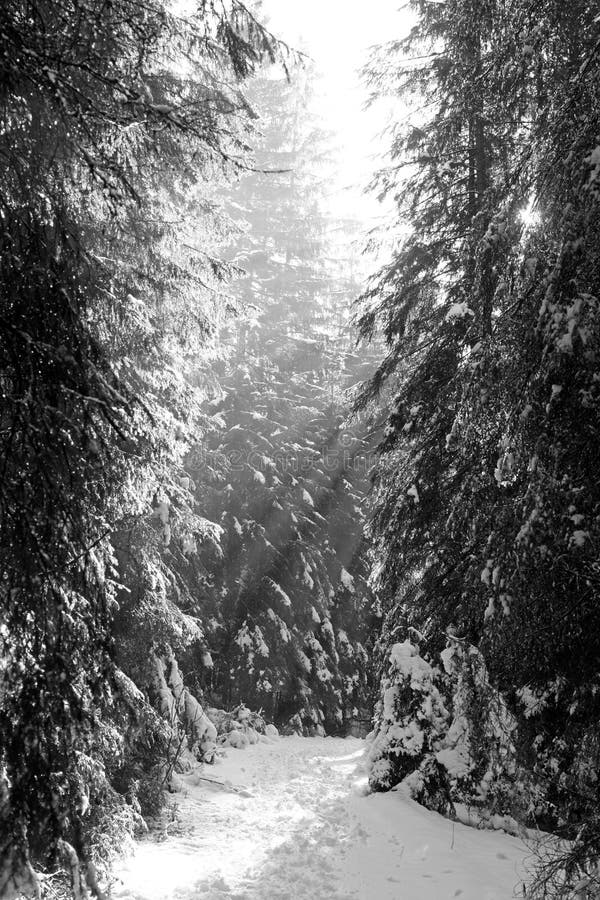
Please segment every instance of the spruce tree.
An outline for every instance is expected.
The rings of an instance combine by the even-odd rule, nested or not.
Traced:
[[[231,166],[246,149],[246,134],[223,124],[248,113],[236,82],[275,48],[272,40],[240,3],[234,2],[228,15],[204,8],[188,19],[177,18],[162,1],[139,5],[8,0],[0,12],[3,52],[0,64],[3,169],[0,178],[1,255],[2,475],[0,490],[1,695],[0,726],[0,892],[4,896],[38,888],[35,872],[61,861],[70,872],[75,895],[98,889],[91,844],[98,852],[116,813],[134,827],[137,811],[109,782],[124,748],[118,731],[135,724],[143,696],[115,667],[112,623],[120,581],[111,537],[127,516],[138,517],[148,502],[138,486],[160,478],[162,436],[155,440],[151,413],[167,409],[169,401],[152,397],[132,358],[122,357],[114,329],[121,326],[125,344],[146,329],[147,352],[157,333],[149,321],[163,294],[195,276],[189,266],[179,279],[171,266],[169,287],[154,253],[137,246],[137,280],[123,266],[132,227],[140,234],[156,206],[160,186],[175,201],[199,158],[202,168]],[[164,348],[154,346],[156,366],[165,363]]]
[[[475,645],[482,654],[492,684],[517,720],[516,753],[531,785],[531,804],[518,812],[524,819],[580,837],[567,880],[597,852],[596,793],[585,758],[595,758],[597,743],[596,681],[598,676],[596,558],[597,486],[592,464],[597,436],[595,400],[597,315],[594,301],[597,97],[597,24],[592,4],[544,4],[534,12],[528,3],[414,3],[418,21],[408,41],[372,73],[374,88],[380,91],[391,71],[401,93],[416,89],[423,106],[411,126],[399,126],[394,144],[395,164],[382,175],[384,190],[397,190],[397,173],[407,166],[398,212],[410,222],[410,232],[367,296],[371,307],[363,317],[363,331],[382,328],[390,350],[364,397],[385,390],[389,419],[377,475],[373,530],[378,549],[379,588],[386,615],[382,643],[383,660],[412,625],[425,637],[430,662],[437,665],[448,640]],[[417,58],[398,61],[398,51]]]

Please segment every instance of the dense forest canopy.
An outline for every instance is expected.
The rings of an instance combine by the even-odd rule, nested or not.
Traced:
[[[539,829],[557,837],[528,890],[531,897],[595,896],[600,844],[598,386],[600,16],[590,0],[410,0],[405,31],[374,50],[363,74],[373,101],[394,111],[388,157],[371,185],[391,212],[380,271],[367,275],[379,239],[357,212],[337,212],[329,197],[340,161],[338,144],[318,110],[319,72],[311,60],[272,34],[260,4],[119,0],[5,0],[0,11],[0,398],[0,897],[46,894],[57,871],[62,891],[102,897],[114,858],[159,815],[182,774],[269,734],[366,735],[370,789],[384,792],[399,784],[417,801],[446,816],[512,831]]]

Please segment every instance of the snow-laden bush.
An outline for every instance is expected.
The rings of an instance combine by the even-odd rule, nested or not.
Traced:
[[[518,828],[514,816],[523,817],[523,798],[527,796],[522,774],[517,764],[513,735],[516,723],[499,691],[491,684],[482,654],[474,647],[449,636],[449,645],[441,655],[445,672],[423,659],[417,646],[408,640],[394,644],[390,652],[388,673],[383,680],[375,730],[368,755],[371,789],[386,790],[401,782],[415,800],[432,809],[472,820],[492,826],[514,831]]]
[[[225,746],[229,746],[239,749],[243,749],[249,745],[258,743],[262,736],[270,739],[278,736],[279,732],[275,726],[267,723],[260,712],[254,712],[247,708],[244,703],[229,711],[213,708],[207,708],[207,714],[214,724],[218,734],[218,744]]]
[[[439,689],[439,674],[420,654],[417,646],[408,640],[392,645],[389,658],[389,669],[382,685],[382,697],[378,708],[375,733],[368,755],[370,787],[375,790],[387,790],[411,775],[410,787],[415,799],[425,794],[435,806],[447,807],[446,790],[443,772],[435,756],[448,727],[449,714]]]
[[[449,645],[441,654],[443,665],[450,679],[452,719],[450,726],[442,741],[442,746],[435,754],[437,762],[446,770],[453,802],[476,808],[480,817],[492,826],[516,830],[516,822],[509,817],[515,814],[521,816],[523,810],[517,809],[522,804],[526,791],[517,762],[514,741],[516,722],[500,692],[490,682],[484,658],[476,647],[464,643],[453,637],[449,637]]]
[[[217,730],[198,701],[186,687],[172,650],[168,645],[163,656],[153,655],[152,659],[153,681],[152,685],[159,710],[170,724],[173,732],[174,752],[168,764],[172,769],[185,769],[197,760],[209,762],[213,760],[216,747]]]

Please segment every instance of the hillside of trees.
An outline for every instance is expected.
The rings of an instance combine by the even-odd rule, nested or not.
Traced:
[[[384,792],[400,784],[419,802],[443,815],[483,827],[540,830],[559,839],[541,862],[527,897],[597,897],[600,848],[600,499],[597,474],[599,428],[600,15],[590,0],[410,0],[411,32],[375,49],[363,73],[373,103],[390,99],[396,112],[387,161],[371,185],[393,211],[393,251],[371,275],[365,222],[335,213],[327,200],[340,149],[318,113],[319,74],[311,60],[271,33],[258,4],[198,2],[185,10],[164,1],[5,0],[0,9],[0,155],[0,897],[51,896],[48,874],[59,870],[64,893],[101,896],[114,858],[159,818],[180,773],[212,762],[223,744],[243,746],[275,726],[285,735],[366,735],[370,788]]]

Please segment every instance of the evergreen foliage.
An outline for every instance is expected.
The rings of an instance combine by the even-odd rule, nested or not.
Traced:
[[[210,289],[200,290],[204,272],[219,274],[212,259],[173,258],[171,240],[185,233],[167,222],[176,207],[178,216],[202,211],[192,192],[210,174],[241,165],[251,116],[236,81],[277,50],[275,43],[238,0],[220,14],[206,3],[190,19],[177,18],[163,2],[113,4],[8,0],[0,11],[3,52],[0,60],[2,173],[0,179],[2,474],[0,489],[1,696],[0,723],[0,894],[40,890],[34,872],[61,861],[70,871],[75,895],[99,891],[94,865],[111,851],[109,835],[114,826],[117,842],[140,821],[135,779],[123,779],[122,766],[131,752],[142,766],[149,744],[155,743],[154,765],[170,735],[136,686],[116,666],[112,620],[122,589],[119,568],[124,529],[135,530],[157,510],[162,544],[168,545],[171,515],[159,493],[177,465],[175,421],[189,405],[190,388],[172,368],[174,343],[194,341],[207,330]],[[180,519],[192,531],[205,527],[191,512],[192,496],[180,489]],[[201,311],[188,334],[177,326],[186,316],[186,302]],[[161,555],[150,548],[146,573]]]
[[[311,72],[305,69],[288,83],[268,76],[253,82],[247,96],[258,114],[262,137],[256,153],[257,173],[245,176],[228,196],[229,214],[239,222],[240,232],[230,251],[233,261],[247,272],[233,290],[240,310],[240,321],[231,323],[224,338],[232,350],[230,358],[216,368],[223,396],[213,402],[215,427],[199,450],[204,465],[190,471],[195,479],[201,508],[223,528],[222,559],[205,564],[212,570],[212,592],[221,599],[212,607],[216,614],[208,644],[214,665],[208,681],[214,699],[227,706],[243,701],[288,729],[310,733],[343,732],[356,720],[369,718],[370,595],[366,585],[367,561],[362,509],[367,466],[363,425],[344,428],[347,392],[359,379],[366,358],[353,352],[352,336],[342,322],[355,284],[341,270],[346,263],[332,244],[331,233],[336,224],[324,205],[330,141],[311,112]]]
[[[370,75],[374,89],[416,98],[411,116],[394,133],[392,166],[380,175],[380,188],[397,196],[399,221],[409,225],[397,251],[366,294],[362,333],[383,330],[390,351],[362,397],[365,403],[385,387],[389,416],[375,483],[373,535],[380,560],[375,579],[385,614],[382,656],[413,627],[425,637],[430,664],[437,666],[450,634],[481,652],[492,685],[516,720],[515,742],[518,762],[530,775],[530,800],[521,818],[570,836],[585,833],[585,849],[567,869],[567,883],[598,854],[596,828],[598,800],[594,761],[598,744],[598,483],[595,470],[598,424],[597,382],[598,12],[592,3],[469,2],[462,0],[433,4],[416,0],[416,25],[405,44],[392,43],[373,64]],[[473,708],[464,712],[475,728]]]
[[[200,2],[186,15],[166,0],[5,0],[0,9],[0,650],[0,896],[40,895],[46,872],[64,870],[75,897],[98,896],[112,857],[159,812],[180,771],[214,759],[219,743],[240,748],[276,731],[347,734],[370,715],[374,659],[380,685],[369,755],[371,788],[385,791],[400,783],[420,802],[447,815],[505,828],[542,827],[565,839],[561,854],[542,865],[530,896],[570,896],[593,887],[600,850],[600,698],[599,496],[600,16],[591,0],[410,0],[415,23],[407,39],[378,49],[366,73],[375,99],[389,93],[408,108],[393,132],[391,164],[376,177],[375,188],[395,201],[399,238],[389,261],[363,290],[359,332],[372,348],[357,347],[345,314],[363,272],[350,240],[361,225],[334,217],[326,202],[334,154],[331,138],[314,112],[312,67],[287,70],[290,54],[240,1]],[[364,532],[371,433],[361,413],[367,406],[386,421],[373,478],[372,515]],[[355,417],[349,425],[348,403],[363,380]]]

